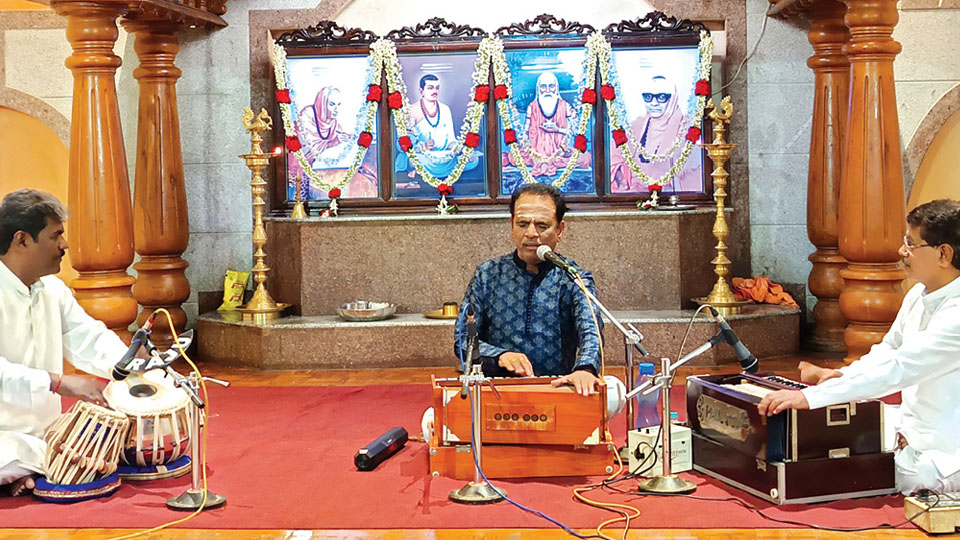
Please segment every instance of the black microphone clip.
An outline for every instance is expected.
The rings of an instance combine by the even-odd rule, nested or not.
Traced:
[[[737,356],[744,371],[748,373],[756,373],[759,367],[758,360],[745,346],[739,338],[734,332],[723,316],[712,306],[707,306],[716,320],[721,329],[718,335],[724,341],[733,348]]]
[[[468,304],[466,315],[467,333],[466,341],[467,357],[464,367],[464,377],[460,395],[461,399],[467,399],[469,392],[469,385],[467,377],[471,375],[473,363],[479,358],[479,347],[478,332],[475,315],[475,311],[472,304]]]

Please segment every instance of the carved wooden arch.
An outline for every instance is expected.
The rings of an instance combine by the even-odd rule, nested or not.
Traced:
[[[48,103],[36,97],[18,90],[7,87],[0,87],[0,107],[5,107],[28,115],[36,119],[49,128],[56,134],[63,144],[69,148],[70,140],[70,119]]]
[[[905,199],[909,200],[917,173],[932,142],[943,126],[952,116],[960,111],[960,83],[946,93],[932,106],[919,125],[904,151],[903,173],[904,179]]]

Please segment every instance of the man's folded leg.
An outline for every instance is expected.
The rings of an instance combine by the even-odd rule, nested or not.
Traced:
[[[905,495],[911,495],[922,489],[926,489],[939,493],[947,493],[960,492],[960,472],[947,476],[942,475],[928,454],[916,450],[909,445],[897,451],[895,459],[896,469],[896,479],[898,490]]]

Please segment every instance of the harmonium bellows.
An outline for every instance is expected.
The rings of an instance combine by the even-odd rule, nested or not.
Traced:
[[[883,404],[878,400],[867,400],[836,405],[813,410],[790,410],[768,417],[760,415],[757,406],[765,394],[779,390],[804,388],[804,384],[773,375],[742,374],[695,376],[687,378],[686,396],[687,418],[693,432],[695,469],[718,478],[777,504],[823,501],[895,492],[893,453],[883,452]]]
[[[503,478],[594,475],[612,472],[613,439],[607,428],[605,386],[592,396],[581,396],[570,386],[552,387],[553,377],[492,379],[496,392],[487,384],[481,388],[481,413],[482,468],[488,478]],[[473,479],[474,465],[470,448],[471,430],[470,400],[460,398],[462,383],[457,379],[434,379],[432,381],[435,420],[434,433],[430,441],[430,469],[433,474],[465,479]]]

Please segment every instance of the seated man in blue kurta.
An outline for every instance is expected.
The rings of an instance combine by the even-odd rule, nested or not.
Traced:
[[[593,394],[602,382],[599,378],[601,345],[597,324],[603,325],[598,311],[595,324],[587,298],[562,270],[537,258],[537,246],[546,245],[554,250],[563,235],[566,206],[559,190],[546,184],[527,184],[515,191],[511,200],[511,233],[516,249],[513,253],[486,261],[479,265],[467,288],[462,311],[468,302],[474,308],[478,332],[480,361],[487,376],[560,376],[553,385],[572,384],[581,395]],[[456,353],[466,359],[466,328],[456,331]],[[591,272],[580,270],[583,281],[592,294],[596,295]]]

